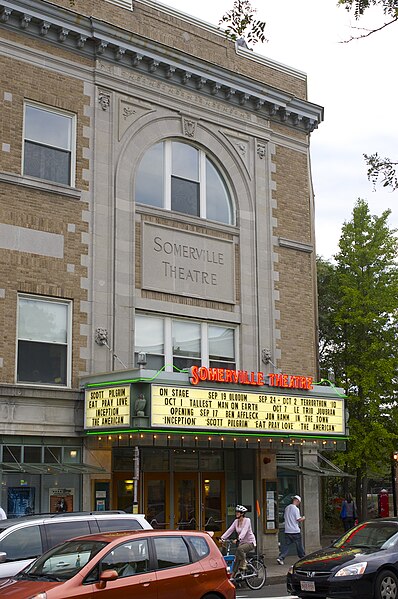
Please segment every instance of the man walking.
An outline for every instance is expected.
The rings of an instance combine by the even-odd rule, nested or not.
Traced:
[[[292,500],[292,503],[286,507],[284,512],[285,530],[285,543],[282,547],[277,561],[278,564],[283,565],[284,564],[284,560],[289,550],[289,546],[294,543],[296,546],[297,553],[299,558],[304,557],[305,551],[303,546],[300,526],[300,522],[305,521],[305,516],[301,516],[298,506],[301,504],[301,496],[295,495]]]

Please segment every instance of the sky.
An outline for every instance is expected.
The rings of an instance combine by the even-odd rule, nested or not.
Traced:
[[[251,0],[251,4],[257,11],[256,18],[266,22],[265,35],[269,42],[255,45],[254,52],[304,72],[308,75],[308,100],[325,108],[324,120],[311,135],[311,153],[312,175],[315,195],[316,245],[317,254],[331,260],[337,251],[343,223],[351,219],[353,209],[358,197],[368,202],[371,214],[379,216],[384,210],[391,209],[389,227],[398,228],[398,191],[392,192],[379,185],[375,192],[367,177],[367,169],[362,155],[377,153],[398,162],[398,124],[395,87],[396,79],[394,58],[397,47],[398,24],[394,24],[366,38],[345,43],[350,37],[362,33],[358,28],[372,29],[386,21],[380,8],[371,7],[359,21],[342,7],[337,7],[337,0]],[[217,26],[222,15],[233,7],[233,0],[199,0],[192,2],[185,0],[168,0],[162,3]]]

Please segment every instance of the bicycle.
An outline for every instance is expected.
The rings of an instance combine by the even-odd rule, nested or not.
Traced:
[[[246,570],[239,570],[232,581],[238,588],[245,584],[252,590],[259,590],[265,585],[266,579],[266,566],[264,563],[264,556],[253,552],[246,554],[247,567]],[[221,546],[227,551],[223,556],[228,568],[228,571],[232,571],[233,564],[235,559],[231,552],[232,541],[224,541]]]

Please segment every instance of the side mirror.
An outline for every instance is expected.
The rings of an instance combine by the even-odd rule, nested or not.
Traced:
[[[0,552],[0,563],[4,563],[6,561],[7,555],[5,552]]]
[[[118,578],[118,574],[116,570],[104,570],[100,575],[100,580],[99,585],[98,585],[100,589],[104,589],[105,588],[107,583],[110,581],[116,580]]]

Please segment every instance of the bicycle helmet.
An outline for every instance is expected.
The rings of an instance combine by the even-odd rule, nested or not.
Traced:
[[[248,511],[247,508],[242,505],[237,505],[235,509],[236,512],[239,512],[243,514],[247,512]]]

